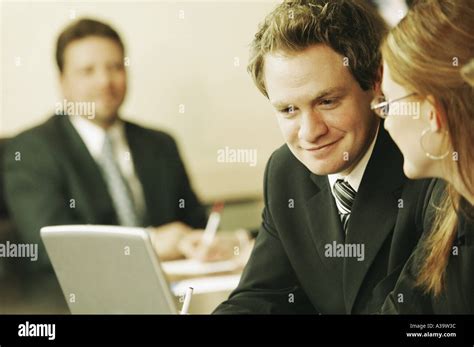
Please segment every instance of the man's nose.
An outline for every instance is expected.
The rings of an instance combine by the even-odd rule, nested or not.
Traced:
[[[97,71],[96,80],[99,86],[103,88],[111,86],[110,85],[112,80],[112,76],[111,72],[106,69],[100,69]]]
[[[314,143],[317,138],[325,134],[329,130],[323,119],[320,113],[316,112],[308,112],[303,114],[301,121],[299,132],[299,139],[309,143]]]

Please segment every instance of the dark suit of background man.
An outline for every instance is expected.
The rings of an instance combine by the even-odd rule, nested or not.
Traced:
[[[421,234],[423,225],[421,215],[428,181],[409,181],[402,172],[403,158],[369,106],[380,87],[381,61],[378,47],[385,28],[382,19],[362,1],[302,0],[282,3],[268,17],[255,37],[251,50],[249,70],[258,87],[274,106],[286,144],[274,152],[268,162],[265,175],[263,220],[253,252],[236,290],[216,309],[216,313],[295,313],[352,314],[373,312],[382,305],[386,296],[393,288],[403,266],[409,257]]]
[[[116,31],[106,24],[97,21],[84,19],[71,24],[58,38],[56,58],[60,72],[60,81],[66,109],[54,115],[44,123],[20,134],[9,143],[5,156],[5,183],[7,204],[24,241],[40,243],[39,265],[48,265],[49,261],[40,240],[40,228],[47,225],[72,224],[93,224],[151,226],[163,226],[157,232],[171,226],[174,234],[187,231],[190,227],[201,228],[206,224],[206,214],[192,190],[175,142],[168,134],[142,127],[120,119],[118,111],[126,95],[126,74],[124,66],[124,46]],[[89,102],[80,111],[79,106],[85,101]]]

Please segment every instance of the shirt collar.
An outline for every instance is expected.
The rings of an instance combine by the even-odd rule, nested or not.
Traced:
[[[103,128],[90,121],[79,116],[69,116],[72,124],[85,144],[90,153],[94,159],[99,159],[101,155],[106,132]],[[114,143],[125,136],[123,122],[118,119],[107,131],[111,137]]]
[[[379,125],[373,140],[368,149],[351,172],[345,176],[340,173],[330,174],[328,176],[329,183],[332,191],[335,182],[339,179],[342,179],[349,183],[353,189],[357,192],[363,177],[364,173],[369,161],[373,151],[378,134],[379,130],[380,124]]]

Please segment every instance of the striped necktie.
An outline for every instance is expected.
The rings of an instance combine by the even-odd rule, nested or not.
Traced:
[[[140,226],[139,218],[135,207],[133,197],[130,188],[122,174],[114,155],[113,142],[110,134],[106,133],[103,146],[100,164],[108,189],[110,195],[118,218],[119,224],[125,226]]]
[[[338,208],[341,220],[342,225],[345,233],[347,234],[347,230],[348,222],[350,215],[353,203],[356,195],[356,191],[351,187],[349,183],[339,178],[335,183],[333,189],[335,197],[336,204]]]

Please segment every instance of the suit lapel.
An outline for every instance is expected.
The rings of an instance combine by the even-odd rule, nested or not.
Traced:
[[[342,268],[343,264],[341,258],[326,256],[326,247],[332,246],[335,241],[338,244],[343,243],[343,232],[340,220],[338,215],[337,210],[329,185],[328,180],[326,176],[318,176],[311,173],[310,178],[315,184],[316,192],[311,198],[306,201],[305,208],[305,212],[310,229],[307,229],[323,263],[325,264],[330,273],[336,274],[333,278],[340,279],[342,275]]]
[[[345,258],[343,278],[345,289],[345,299],[347,312],[351,312],[356,298],[365,277],[380,249],[393,230],[399,210],[398,203],[399,193],[405,180],[402,168],[403,158],[381,124],[375,147],[366,169],[351,212],[346,240],[346,244],[364,245],[364,261],[358,261],[356,257]]]

